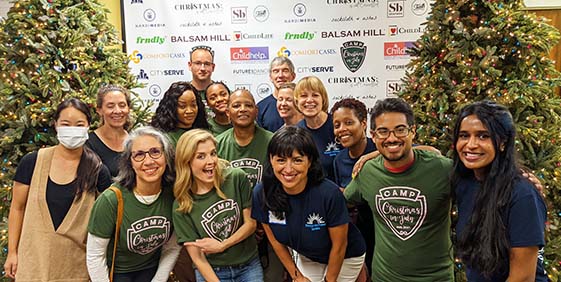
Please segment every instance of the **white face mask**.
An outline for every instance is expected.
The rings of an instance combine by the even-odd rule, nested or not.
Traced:
[[[84,145],[84,144],[88,139],[88,133],[89,127],[64,126],[56,127],[57,134],[57,138],[61,145],[70,150],[78,148]]]

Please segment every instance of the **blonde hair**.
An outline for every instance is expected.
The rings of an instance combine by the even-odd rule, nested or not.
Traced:
[[[328,98],[327,91],[323,83],[318,77],[314,76],[308,76],[303,78],[297,83],[294,92],[294,96],[297,105],[299,99],[302,92],[306,90],[310,91],[317,92],[321,95],[322,99],[322,111],[328,113],[329,103]]]
[[[176,179],[173,190],[175,198],[180,206],[177,209],[178,212],[186,213],[190,213],[193,206],[193,199],[192,195],[198,190],[197,184],[192,174],[190,163],[195,156],[199,144],[211,139],[216,147],[217,142],[211,133],[202,129],[192,129],[183,134],[179,139],[177,144],[176,151],[175,165],[176,171]],[[230,164],[225,160],[219,158],[213,183],[219,198],[226,199],[225,195],[221,190],[221,186],[224,181],[224,168]]]

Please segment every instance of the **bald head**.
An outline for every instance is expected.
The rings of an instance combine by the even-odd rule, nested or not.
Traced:
[[[233,98],[236,97],[244,97],[251,100],[254,105],[256,104],[253,96],[249,90],[245,89],[238,89],[231,93],[230,97],[229,104],[231,104]]]
[[[257,116],[258,110],[253,96],[248,90],[244,89],[238,89],[231,94],[230,97],[227,114],[229,117],[234,128],[252,128],[255,126],[254,123]]]

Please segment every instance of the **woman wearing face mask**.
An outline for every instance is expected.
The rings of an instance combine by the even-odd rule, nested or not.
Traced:
[[[325,174],[328,179],[334,180],[333,162],[334,158],[338,154],[340,149],[336,141],[334,134],[332,117],[328,112],[328,96],[325,87],[320,79],[314,76],[309,76],[301,79],[297,84],[294,93],[295,98],[298,109],[303,115],[304,119],[297,124],[298,126],[309,130],[312,136],[319,153],[319,158]]]
[[[218,158],[216,147],[217,142],[209,132],[196,129],[186,133],[179,140],[176,159],[177,179],[174,186],[174,194],[176,198],[173,209],[173,222],[178,234],[178,243],[184,245],[192,259],[196,268],[197,282],[207,282],[229,281],[236,282],[263,282],[263,271],[259,260],[256,241],[253,235],[256,228],[256,222],[251,217],[251,193],[252,187],[242,169],[228,167],[228,162]]]
[[[18,166],[14,179],[12,200],[9,214],[8,227],[9,238],[7,259],[4,266],[6,275],[19,281],[89,281],[86,266],[85,246],[88,220],[97,194],[110,186],[110,174],[97,155],[84,145],[88,137],[88,131],[91,119],[91,115],[87,105],[78,99],[72,98],[63,102],[58,106],[54,116],[54,125],[57,132],[58,145],[42,149],[24,156]]]
[[[114,262],[107,260],[107,253],[112,254],[114,244],[117,244],[114,266],[113,282],[130,282],[167,281],[170,272],[175,263],[180,247],[177,245],[171,222],[173,198],[172,186],[176,177],[173,168],[174,153],[173,148],[165,135],[151,127],[141,127],[132,131],[125,141],[124,150],[120,158],[120,169],[113,185],[122,192],[123,214],[118,241],[114,238],[117,213],[117,198],[114,191],[108,189],[98,197],[92,210],[88,226],[87,253],[87,265],[92,282],[107,281],[109,277],[108,267]]]
[[[209,117],[208,122],[210,126],[210,131],[216,136],[232,127],[230,120],[226,113],[228,106],[230,91],[228,87],[222,82],[213,82],[206,88],[206,98],[207,104],[214,114],[214,117]]]
[[[292,83],[284,83],[279,86],[276,105],[277,109],[280,116],[284,121],[284,126],[295,125],[303,119],[303,115],[296,109],[294,98],[294,92],[296,84]]]
[[[546,206],[540,194],[523,175],[516,158],[515,137],[516,129],[511,115],[506,108],[493,102],[485,101],[474,103],[463,108],[459,113],[454,132],[454,170],[452,176],[452,183],[455,189],[459,218],[456,226],[457,236],[456,250],[459,256],[466,265],[468,281],[548,281],[543,264],[544,231],[546,218]]]
[[[102,120],[102,125],[94,131],[89,133],[89,138],[86,145],[96,152],[103,162],[109,168],[112,178],[118,174],[118,158],[123,149],[124,140],[128,135],[127,131],[129,120],[130,105],[131,103],[129,94],[127,90],[120,86],[114,85],[108,85],[100,88],[97,94],[96,105],[96,110]]]
[[[174,146],[177,142],[182,134],[193,128],[199,128],[209,130],[209,125],[207,120],[205,107],[201,97],[197,95],[197,91],[190,83],[181,81],[173,83],[165,93],[157,108],[151,123],[153,127],[160,130],[168,135]]]

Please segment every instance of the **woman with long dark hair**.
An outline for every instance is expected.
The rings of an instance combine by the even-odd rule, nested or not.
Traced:
[[[209,130],[209,125],[207,120],[205,106],[201,97],[197,94],[197,90],[188,82],[181,81],[172,83],[170,87],[165,93],[157,108],[152,120],[151,125],[155,128],[160,130],[168,135],[175,146],[181,135],[187,131],[194,128],[199,128]]]
[[[269,143],[267,152],[269,159],[262,180],[254,189],[252,215],[257,221],[262,223],[266,234],[274,250],[287,270],[293,281],[325,281],[354,282],[359,274],[365,258],[365,243],[357,228],[350,221],[344,197],[337,184],[325,179],[318,152],[311,134],[305,129],[293,126],[284,126],[276,132]],[[292,255],[288,248],[293,250]]]
[[[483,101],[468,105],[460,111],[454,131],[454,169],[452,182],[455,188],[459,215],[457,226],[457,253],[467,267],[468,281],[548,281],[543,268],[544,231],[546,218],[546,206],[540,194],[524,176],[516,160],[515,135],[516,129],[511,115],[506,108],[493,102]]]
[[[23,157],[17,168],[13,186],[13,196],[10,208],[8,223],[8,253],[4,268],[7,277],[21,281],[89,281],[86,266],[86,256],[85,247],[88,220],[97,194],[111,185],[109,172],[95,153],[84,145],[88,137],[88,131],[91,120],[90,108],[83,102],[75,98],[71,98],[59,104],[54,116],[54,126],[57,133],[58,145],[41,149],[37,152],[30,153]]]

